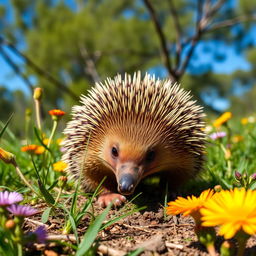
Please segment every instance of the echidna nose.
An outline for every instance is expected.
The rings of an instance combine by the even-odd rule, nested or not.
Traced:
[[[119,184],[118,188],[120,193],[126,195],[131,194],[133,192],[134,186],[134,179],[132,175],[130,174],[125,174],[120,178],[119,183]]]

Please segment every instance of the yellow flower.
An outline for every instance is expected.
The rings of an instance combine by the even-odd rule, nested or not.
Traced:
[[[44,153],[45,152],[45,148],[42,146],[38,146],[34,152],[35,154],[39,155]]]
[[[248,118],[242,118],[241,120],[241,124],[245,125],[248,124]]]
[[[59,161],[53,164],[53,170],[59,172],[64,172],[67,167],[67,164],[66,163],[62,161]]]
[[[171,214],[174,215],[182,213],[184,217],[185,216],[190,215],[202,208],[204,204],[207,200],[213,196],[214,192],[213,190],[209,189],[204,191],[203,191],[199,197],[194,196],[194,195],[186,197],[188,198],[179,197],[174,201],[168,203],[168,207],[166,209],[167,214]]]
[[[64,138],[58,138],[56,141],[58,145],[61,145],[62,141],[63,143]]]
[[[243,140],[244,138],[244,137],[240,135],[236,135],[232,137],[232,141],[235,143],[237,143]]]
[[[50,139],[46,138],[44,140],[43,138],[43,143],[44,145],[48,145],[49,140]]]
[[[204,204],[204,208],[201,209],[200,212],[202,214],[202,218],[201,218],[203,226],[211,227],[220,225],[219,234],[224,236],[226,240],[233,237],[238,231],[242,230],[246,233],[252,235],[256,233],[256,191],[250,190],[245,191],[245,187],[240,189],[236,188],[233,190],[223,190],[216,194]]]
[[[231,150],[228,148],[226,148],[225,151],[225,159],[227,160],[231,158]]]
[[[226,112],[224,113],[218,118],[213,122],[213,126],[217,128],[218,128],[223,124],[227,122],[232,116],[232,113],[230,112]]]

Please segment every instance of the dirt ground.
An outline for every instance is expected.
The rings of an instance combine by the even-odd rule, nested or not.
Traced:
[[[167,256],[178,255],[183,256],[209,255],[204,247],[198,242],[193,230],[194,226],[192,217],[176,217],[168,216],[165,219],[163,208],[156,200],[146,199],[142,198],[147,208],[141,212],[137,212],[121,220],[99,233],[99,245],[97,255],[121,256],[137,248],[143,247],[146,250],[140,255],[144,256],[155,255],[153,256],[161,255]],[[74,255],[74,252],[68,247],[53,241],[49,241],[46,245],[37,245],[29,248],[28,255],[44,255],[48,256],[69,255]],[[57,212],[45,225],[48,231],[49,238],[52,240],[60,240],[64,242],[74,242],[74,235],[65,236],[60,233],[63,226],[64,216],[62,212]],[[40,224],[40,215],[25,220],[25,230],[35,230]],[[256,255],[256,236],[249,238],[245,255]],[[91,219],[86,215],[83,219],[78,227],[78,231],[81,239],[86,230]],[[112,209],[109,213],[108,218],[110,218],[118,212],[118,209]],[[94,203],[95,212],[101,212],[103,209]],[[222,241],[218,236],[216,243],[217,251]],[[85,199],[81,197],[78,202],[82,205]],[[46,206],[42,204],[37,206],[43,210]],[[140,202],[136,203],[141,206]]]

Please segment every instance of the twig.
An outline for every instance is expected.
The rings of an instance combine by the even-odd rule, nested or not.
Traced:
[[[2,46],[0,46],[0,53],[4,59],[14,71],[17,75],[19,75],[26,85],[27,85],[31,92],[32,95],[33,93],[33,86],[29,79],[22,73],[20,69],[10,57],[4,50]],[[0,41],[1,43],[1,39]]]
[[[28,65],[41,76],[48,80],[50,82],[54,85],[60,89],[61,89],[67,93],[71,97],[75,100],[78,100],[78,97],[65,85],[54,77],[48,72],[43,69],[33,62],[31,59],[21,52],[10,42],[1,37],[0,38],[0,42],[1,44],[5,44],[7,46],[16,54],[24,59],[27,65]]]
[[[186,56],[178,73],[179,75],[180,78],[184,73],[194,52],[195,48],[199,41],[201,37],[202,33],[201,21],[202,13],[202,5],[201,0],[198,0],[197,11],[197,16],[196,29],[195,34],[192,39],[190,48]]]
[[[173,0],[171,0],[169,1],[170,9],[172,16],[174,24],[174,26],[176,33],[176,66],[176,70],[179,66],[180,60],[182,50],[181,37],[182,31],[179,20],[178,16],[177,11],[174,5]]]
[[[100,244],[97,251],[105,255],[112,256],[122,256],[126,254],[126,252],[114,249],[101,244],[101,246]]]
[[[131,226],[127,224],[123,224],[125,223],[121,224],[125,227],[131,228],[132,229],[136,229],[144,232],[151,233],[152,231],[144,229],[148,227],[149,226],[133,226],[135,225]]]
[[[176,81],[177,78],[175,73],[172,69],[169,53],[168,47],[167,45],[166,38],[163,32],[160,24],[157,18],[156,12],[155,11],[151,3],[150,4],[150,0],[143,0],[145,5],[147,8],[150,14],[155,27],[157,33],[160,41],[163,59],[166,68],[167,68],[169,75],[170,76],[172,80]]]
[[[205,29],[206,34],[208,32],[212,32],[214,30],[221,29],[219,28],[229,27],[237,24],[243,22],[251,21],[255,21],[256,19],[256,15],[252,15],[254,16],[244,16],[236,17],[232,19],[225,20],[221,22],[216,23],[212,25],[206,30]]]
[[[75,235],[72,234],[68,235],[60,234],[62,235],[48,234],[47,239],[48,240],[63,240],[72,242],[76,242],[76,238]]]
[[[180,244],[176,244],[169,242],[165,242],[166,247],[168,248],[179,249],[181,250],[185,247],[184,246]]]
[[[90,58],[86,48],[85,48],[84,44],[80,43],[79,46],[80,51],[81,55],[83,58],[85,62],[86,66],[86,72],[91,75],[92,78],[95,83],[99,82],[101,80],[96,68],[94,61]]]
[[[48,230],[49,226],[49,225],[43,223],[29,218],[25,218],[25,221],[32,223],[38,226],[45,226]]]

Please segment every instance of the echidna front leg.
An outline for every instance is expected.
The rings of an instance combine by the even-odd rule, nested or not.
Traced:
[[[97,202],[101,207],[105,207],[109,205],[111,203],[113,203],[114,206],[119,206],[123,204],[126,200],[126,197],[122,195],[117,193],[107,192],[103,192],[98,198]]]

